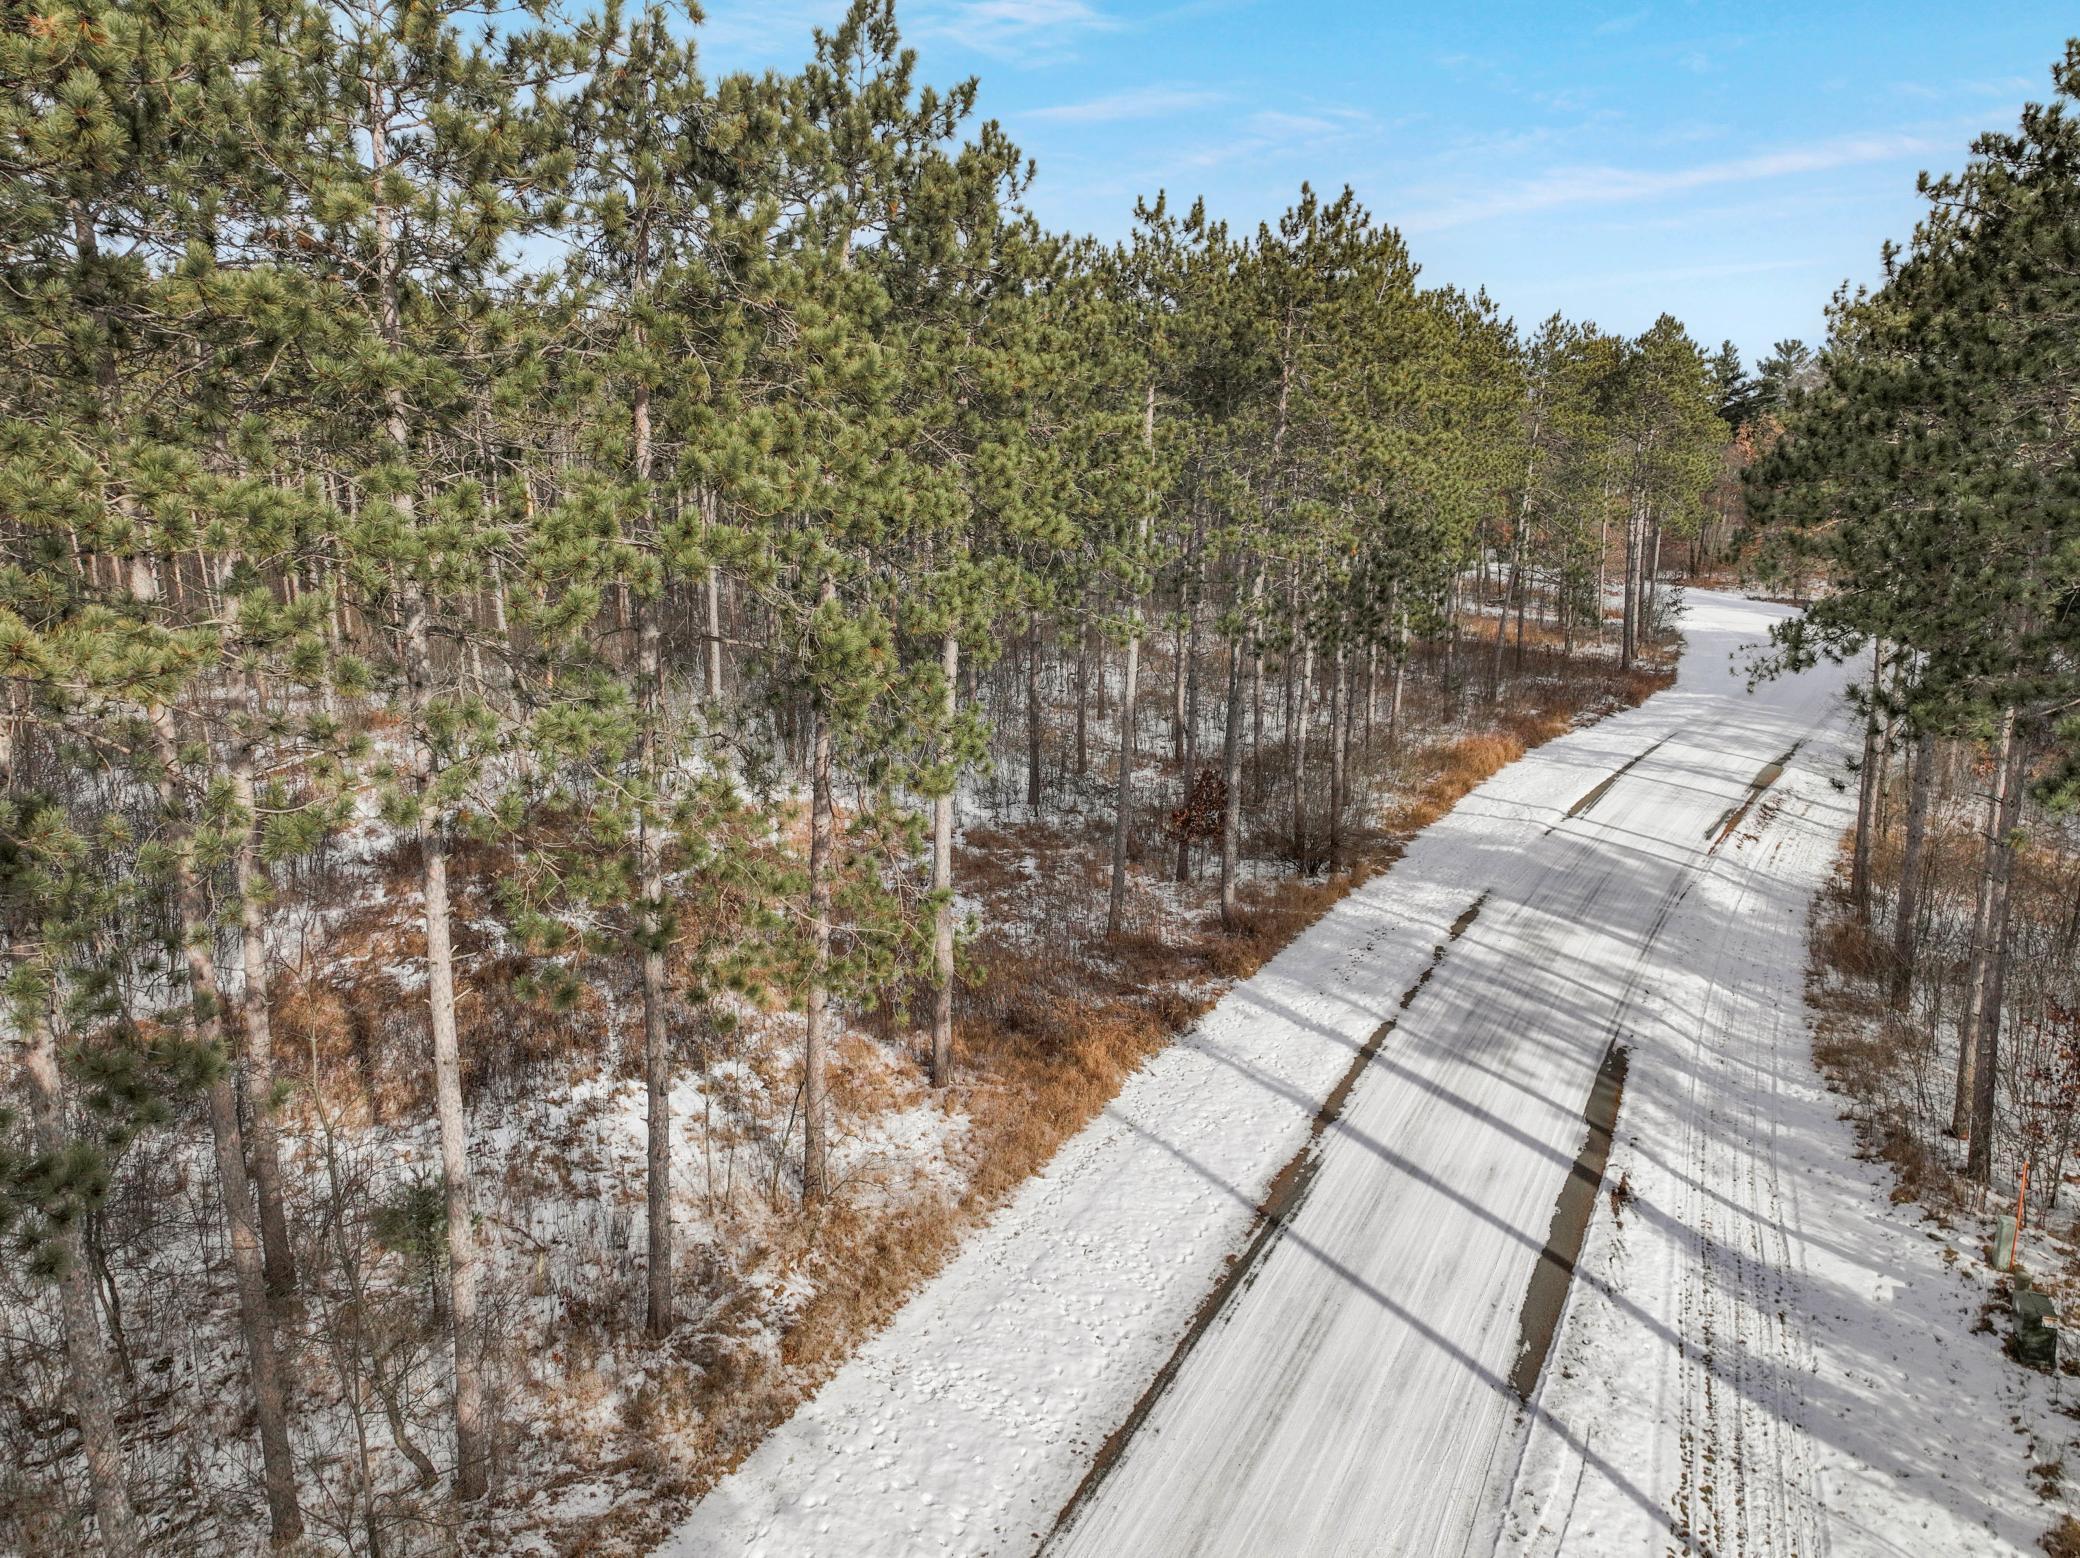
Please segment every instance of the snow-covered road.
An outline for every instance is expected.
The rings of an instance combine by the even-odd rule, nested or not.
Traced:
[[[1582,1112],[1609,1046],[1637,1047],[1640,1011],[1738,928],[1684,912],[1696,885],[1744,850],[1787,778],[1779,775],[1729,835],[1727,825],[1765,772],[1789,752],[1788,774],[1838,771],[1839,681],[1827,674],[1742,691],[1727,653],[1763,626],[1754,610],[1703,600],[1693,607],[1684,681],[1628,722],[1648,726],[1628,768],[1587,806],[1570,770],[1552,776],[1553,830],[1526,837],[1497,817],[1488,858],[1462,862],[1462,888],[1490,891],[1481,912],[1412,1003],[1325,1142],[1313,1185],[1241,1296],[1195,1347],[1110,1474],[1088,1496],[1053,1549],[1065,1554],[1493,1552],[1527,1419],[1508,1381],[1521,1343],[1520,1314],[1559,1196],[1586,1133]],[[1641,1467],[1609,1463],[1588,1440],[1557,1423],[1550,1429],[1654,1523],[1663,1499]],[[1795,936],[1786,948],[1794,992],[1801,952]],[[1634,1075],[1660,1063],[1651,1053],[1633,1060]],[[1487,809],[1478,794],[1457,815]]]
[[[1835,670],[1744,690],[1745,653],[1778,609],[1693,591],[1679,684],[1641,707],[1549,744],[1486,783],[1152,1063],[812,1400],[711,1494],[664,1550],[673,1554],[1261,1554],[1666,1551],[1686,1522],[1712,1526],[1709,1551],[1813,1552],[1827,1546],[1822,1486],[1858,1467],[1813,1451],[1805,1420],[1819,1343],[1798,1307],[1803,1247],[1759,1230],[1800,1210],[1771,1151],[1774,1088],[1814,1089],[1798,1011],[1804,909],[1847,818],[1839,777],[1850,723]],[[1525,1295],[1584,1134],[1583,1107],[1613,1041],[1633,1051],[1613,1177],[1628,1171],[1640,1196],[1619,1230],[1599,1205],[1554,1358],[1528,1412],[1510,1385]],[[1304,1187],[1203,1332],[1179,1343],[1252,1229],[1275,1176],[1298,1159]],[[1655,1230],[1665,1249],[1645,1298],[1610,1283],[1636,1230]],[[1385,1021],[1395,1023],[1325,1131],[1310,1134],[1318,1107]],[[1649,1114],[1674,1136],[1642,1145],[1632,1130]],[[1717,1242],[1735,1221],[1753,1235],[1734,1253]]]

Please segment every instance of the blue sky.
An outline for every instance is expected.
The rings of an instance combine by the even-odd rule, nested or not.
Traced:
[[[999,119],[1040,165],[1031,203],[1049,225],[1116,239],[1128,229],[1135,195],[1166,188],[1178,202],[1200,194],[1237,229],[1277,216],[1305,179],[1330,192],[1348,183],[1377,215],[1402,229],[1428,281],[1482,286],[1522,322],[1557,310],[1632,333],[1670,310],[1709,346],[1730,336],[1751,362],[1780,337],[1820,338],[1826,299],[1841,280],[1872,281],[1883,239],[1906,237],[1916,217],[1915,172],[1958,166],[1976,130],[2011,125],[2022,101],[2049,95],[2048,68],[2080,14],[2051,5],[1984,3],[1674,3],[1417,5],[1327,0],[899,0],[898,16],[930,82],[979,75],[981,113]],[[711,0],[701,35],[706,70],[799,65],[812,27],[842,15],[844,0]]]

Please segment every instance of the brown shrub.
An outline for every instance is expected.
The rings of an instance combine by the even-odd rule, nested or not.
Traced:
[[[1822,965],[1850,979],[1861,981],[1873,979],[1889,969],[1891,962],[1888,944],[1868,925],[1851,916],[1827,919],[1814,939],[1813,953]]]

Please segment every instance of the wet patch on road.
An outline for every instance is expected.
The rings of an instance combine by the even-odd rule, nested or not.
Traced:
[[[1785,769],[1804,743],[1803,737],[1778,758],[1766,765],[1750,783],[1748,793],[1739,803],[1723,812],[1706,830],[1706,836],[1714,840],[1708,853],[1716,850],[1728,838],[1761,796],[1780,779]]]
[[[1634,756],[1588,791],[1569,807],[1562,820],[1574,819],[1593,809],[1626,773],[1673,738],[1665,736]],[[1549,826],[1547,834],[1554,830]]]
[[[1546,1243],[1532,1277],[1520,1317],[1520,1349],[1509,1380],[1519,1398],[1529,1402],[1551,1350],[1608,1159],[1627,1070],[1629,1050],[1613,1042],[1598,1072],[1584,1115],[1588,1135],[1559,1194]]]

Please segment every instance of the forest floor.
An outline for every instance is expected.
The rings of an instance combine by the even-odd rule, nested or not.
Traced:
[[[697,1508],[667,1553],[1341,1552],[1355,1530],[1388,1551],[1904,1553],[2022,1551],[2063,1513],[2060,1383],[2007,1363],[1990,1329],[2004,1286],[1984,1269],[1979,1224],[1922,1225],[1815,1074],[1804,990],[1808,909],[1832,869],[1850,805],[1839,790],[1851,728],[1835,670],[1745,689],[1742,654],[1779,610],[1693,591],[1677,687],[1504,768],[1146,1065],[898,1314]],[[1615,1046],[1627,1061],[1614,1141],[1548,1364],[1521,1397],[1528,1292],[1585,1137],[1584,1110]]]
[[[292,1428],[312,1546],[331,1551],[638,1552],[652,1545],[979,1233],[1166,1046],[1474,786],[1531,747],[1636,704],[1670,678],[1664,663],[1624,672],[1593,644],[1570,661],[1534,632],[1529,655],[1505,657],[1498,696],[1485,694],[1486,645],[1426,646],[1390,741],[1386,678],[1356,730],[1348,871],[1293,870],[1280,687],[1267,687],[1266,741],[1251,764],[1243,928],[1221,930],[1205,845],[1182,883],[1165,819],[1184,785],[1166,707],[1174,673],[1161,643],[1147,656],[1135,785],[1138,816],[1125,935],[1103,934],[1117,700],[1095,655],[1085,743],[1074,742],[1076,679],[1057,661],[1044,684],[1045,800],[1027,805],[1018,727],[962,801],[957,873],[961,912],[974,920],[958,996],[958,1082],[941,1095],[923,1084],[914,1001],[850,1013],[833,1055],[833,1197],[808,1216],[798,1194],[801,1019],[779,999],[732,1000],[680,1014],[671,1146],[681,1314],[663,1343],[642,1334],[644,1094],[636,991],[627,960],[596,953],[573,1005],[506,931],[498,891],[511,851],[473,840],[454,858],[462,1025],[498,1470],[493,1499],[460,1528],[441,1484],[450,1444],[417,861],[413,846],[371,813],[285,877],[270,916],[287,1196],[301,1285],[280,1332],[293,1383]],[[193,1109],[128,1152],[89,1243],[137,1402],[125,1426],[130,1478],[154,1551],[259,1552],[266,1522],[204,1123]],[[78,1551],[64,1508],[80,1501],[78,1457],[50,1460],[47,1428],[67,1411],[48,1288],[0,1269],[0,1375],[0,1527],[34,1551]],[[1017,709],[1022,673],[1005,662],[984,694]],[[1217,750],[1218,697],[1202,698],[1201,762]],[[1317,781],[1306,798],[1317,853],[1326,800]]]

